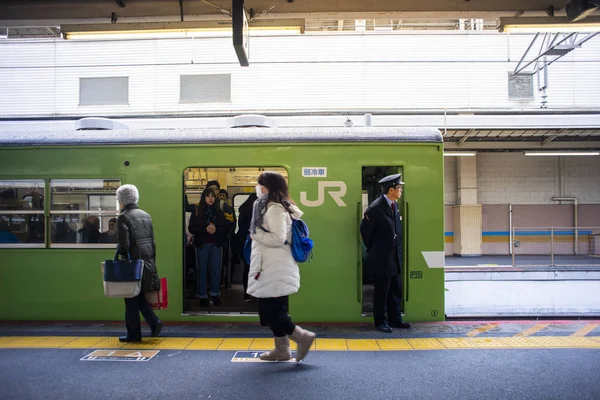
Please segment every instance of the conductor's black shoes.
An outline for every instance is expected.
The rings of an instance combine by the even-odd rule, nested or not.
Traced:
[[[401,322],[390,323],[389,325],[394,328],[403,329],[411,329],[411,324],[407,322],[405,322],[399,321]]]
[[[388,324],[384,323],[385,324],[377,325],[376,328],[377,330],[386,333],[391,333],[392,331],[392,329]]]

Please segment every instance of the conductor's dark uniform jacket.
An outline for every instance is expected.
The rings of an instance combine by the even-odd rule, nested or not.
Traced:
[[[377,277],[390,277],[396,275],[401,275],[402,269],[402,228],[398,210],[393,211],[383,194],[371,204],[366,210],[360,228],[361,235],[368,252],[367,261],[368,272]],[[396,208],[398,203],[392,202]]]

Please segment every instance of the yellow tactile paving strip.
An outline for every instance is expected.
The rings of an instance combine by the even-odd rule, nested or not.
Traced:
[[[600,324],[588,324],[583,327],[571,335],[571,336],[576,337],[581,337],[585,336],[589,333],[595,329],[600,326]]]
[[[312,350],[321,351],[401,351],[424,350],[479,349],[511,349],[534,348],[544,349],[559,348],[575,348],[600,349],[600,336],[523,336],[501,337],[478,337],[428,338],[387,339],[340,339],[318,338],[313,342]],[[155,349],[178,350],[215,350],[232,351],[255,350],[267,350],[273,347],[273,338],[145,338],[142,343],[132,344],[123,344],[115,337],[36,336],[8,336],[0,338],[0,349],[47,348],[82,349]],[[292,349],[296,350],[296,344],[291,342]]]
[[[476,328],[471,331],[467,333],[467,336],[472,337],[476,336],[482,333],[495,328],[497,327],[497,324],[488,324],[481,327]]]
[[[537,324],[527,329],[515,335],[515,336],[520,337],[525,337],[530,336],[539,331],[545,328],[551,324]]]

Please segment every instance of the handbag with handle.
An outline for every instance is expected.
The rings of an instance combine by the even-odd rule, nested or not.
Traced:
[[[122,260],[118,259],[118,249],[113,260],[107,260],[101,263],[101,268],[104,284],[104,293],[106,297],[129,298],[139,295],[141,289],[144,264],[143,260],[139,259],[131,259],[129,253],[127,259]]]
[[[166,309],[168,306],[168,295],[167,278],[160,278],[160,291],[154,291],[145,293],[146,299],[150,305],[154,309]]]

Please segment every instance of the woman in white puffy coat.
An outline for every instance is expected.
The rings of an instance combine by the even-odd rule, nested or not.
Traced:
[[[260,359],[272,361],[286,361],[291,359],[289,338],[297,342],[298,348],[296,361],[301,361],[306,355],[316,335],[294,324],[289,316],[287,307],[289,295],[297,292],[300,286],[300,277],[299,268],[292,255],[290,245],[292,237],[292,218],[299,219],[303,213],[289,199],[288,189],[284,176],[274,172],[265,172],[260,175],[256,189],[258,197],[254,204],[250,233],[252,241],[251,258],[247,293],[259,299],[259,313],[261,325],[268,326],[273,331],[275,346],[273,350],[260,355]]]

